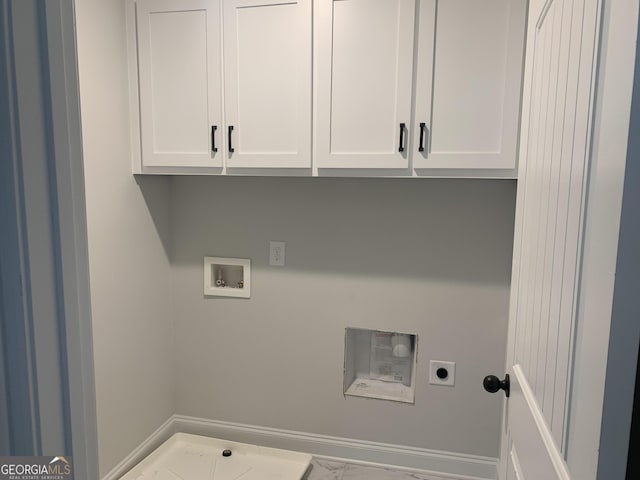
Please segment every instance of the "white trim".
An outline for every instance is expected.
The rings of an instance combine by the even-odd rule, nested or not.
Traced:
[[[143,171],[133,171],[134,174],[151,175],[171,175],[175,176],[188,175],[234,177],[274,177],[329,178],[396,178],[403,179],[436,178],[485,179],[496,179],[517,180],[517,169],[456,169],[414,168],[413,170],[405,169],[337,169],[325,168],[319,169],[295,168],[247,168],[229,167],[225,169],[218,167],[167,167],[145,166]]]
[[[129,112],[132,173],[140,175],[143,171],[141,148],[140,106],[139,91],[139,79],[137,45],[136,12],[135,0],[125,0],[126,41],[128,74]]]
[[[108,473],[101,480],[117,480],[130,470],[165,441],[171,437],[175,433],[174,429],[175,415],[167,420],[155,431],[137,447],[126,457]]]
[[[440,477],[462,480],[495,480],[497,476],[497,459],[493,458],[438,451],[406,446],[366,441],[272,428],[177,415],[173,415],[101,480],[117,480],[172,435],[177,432],[220,438],[241,443],[246,443],[307,453],[317,458],[346,462],[352,464],[387,467],[409,472],[436,475]]]
[[[57,274],[63,286],[63,302],[66,339],[66,357],[72,452],[76,476],[90,479],[98,477],[98,454],[92,332],[84,184],[78,79],[77,71],[74,4],[72,0],[47,1],[44,9],[46,21],[47,43],[45,54],[49,69],[49,86],[51,93],[51,107],[53,147],[55,175],[55,190],[57,197],[59,248],[60,261]]]
[[[510,453],[513,469],[514,473],[516,477],[516,480],[524,480],[524,475],[523,475],[518,456],[516,451],[514,447]]]
[[[637,207],[640,203],[640,165],[637,160],[640,156],[640,57],[640,38],[636,32],[635,68],[628,138],[619,234],[608,353],[606,381],[604,390],[603,418],[601,425],[598,472],[599,478],[623,478],[626,474],[626,470],[629,453],[636,454],[630,450],[629,434],[632,429],[632,421],[636,384],[635,380],[640,338],[640,324],[633,312],[640,312],[640,299],[637,294],[640,275],[640,256],[637,251],[637,247],[640,243],[640,217],[637,213]],[[640,11],[640,6],[636,0],[635,9]],[[616,26],[614,31],[619,35],[620,27]],[[639,19],[636,12],[634,23]]]
[[[638,0],[602,1],[598,68],[596,81],[588,197],[584,234],[574,359],[575,366],[571,391],[568,437],[565,455],[573,478],[589,480],[598,478],[613,479],[623,478],[626,467],[626,446],[631,416],[638,332],[633,314],[627,322],[613,314],[614,290],[624,286],[630,279],[617,276],[617,259],[622,208],[635,209],[636,205],[628,202],[622,207],[626,163],[636,161],[626,156],[629,139],[634,139],[635,132],[629,132],[640,5]],[[626,263],[637,261],[636,250],[619,260]],[[605,394],[611,403],[604,405]],[[631,338],[635,345],[630,346]]]
[[[12,345],[24,351],[12,358],[11,374],[6,380],[13,399],[12,421],[23,426],[14,430],[10,443],[13,450],[38,455],[45,453],[73,455],[76,475],[80,478],[97,479],[97,445],[90,306],[88,283],[88,258],[86,254],[86,221],[81,149],[73,0],[53,0],[46,2],[2,2],[2,22],[7,31],[1,40],[7,77],[2,80],[3,96],[8,98],[8,110],[4,122],[11,126],[0,141],[7,137],[9,160],[5,187],[9,185],[6,207],[11,223],[6,225],[12,242],[0,246],[4,253],[12,256],[10,273],[15,278],[4,277],[4,298],[12,298]]]
[[[544,416],[539,406],[534,393],[530,386],[520,365],[516,364],[513,368],[513,372],[516,377],[529,410],[538,430],[540,438],[545,446],[548,456],[556,471],[558,478],[565,480],[570,480],[570,476],[565,462],[553,438],[553,436],[548,426]]]
[[[406,446],[381,443],[265,427],[205,419],[180,415],[174,415],[174,431],[223,438],[236,442],[256,444],[308,453],[321,458],[338,459],[352,463],[401,466],[400,468],[426,471],[440,475],[445,474],[458,478],[475,479],[497,479],[497,459],[492,458],[438,451]]]

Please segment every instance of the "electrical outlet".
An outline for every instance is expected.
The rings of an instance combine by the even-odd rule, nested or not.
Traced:
[[[430,366],[429,383],[435,385],[454,386],[455,382],[455,362],[430,360]]]
[[[269,264],[272,266],[285,266],[285,242],[281,242],[271,241],[270,244],[270,251]]]

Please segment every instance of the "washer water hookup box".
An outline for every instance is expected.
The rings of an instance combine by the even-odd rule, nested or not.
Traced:
[[[204,296],[220,296],[250,298],[251,285],[250,276],[250,259],[246,259],[215,257],[204,257]]]

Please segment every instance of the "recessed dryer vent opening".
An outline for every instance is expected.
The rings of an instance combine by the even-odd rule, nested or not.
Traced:
[[[415,334],[355,328],[346,328],[345,333],[344,395],[365,397],[396,401],[408,403],[414,403],[417,338]]]

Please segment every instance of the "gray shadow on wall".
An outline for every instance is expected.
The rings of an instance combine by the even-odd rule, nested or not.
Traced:
[[[144,199],[167,258],[171,259],[171,186],[171,177],[167,176],[149,175],[134,175],[137,184]]]
[[[286,242],[286,270],[343,275],[435,278],[439,280],[508,284],[510,278],[516,189],[514,180],[331,178],[174,177],[171,191],[171,241],[162,241],[170,247],[170,259],[173,264],[200,266],[204,255],[251,258],[253,269],[274,268],[268,265],[268,245],[271,240]],[[151,210],[155,209],[150,188],[140,183]],[[164,226],[165,212],[161,213],[159,221]]]

